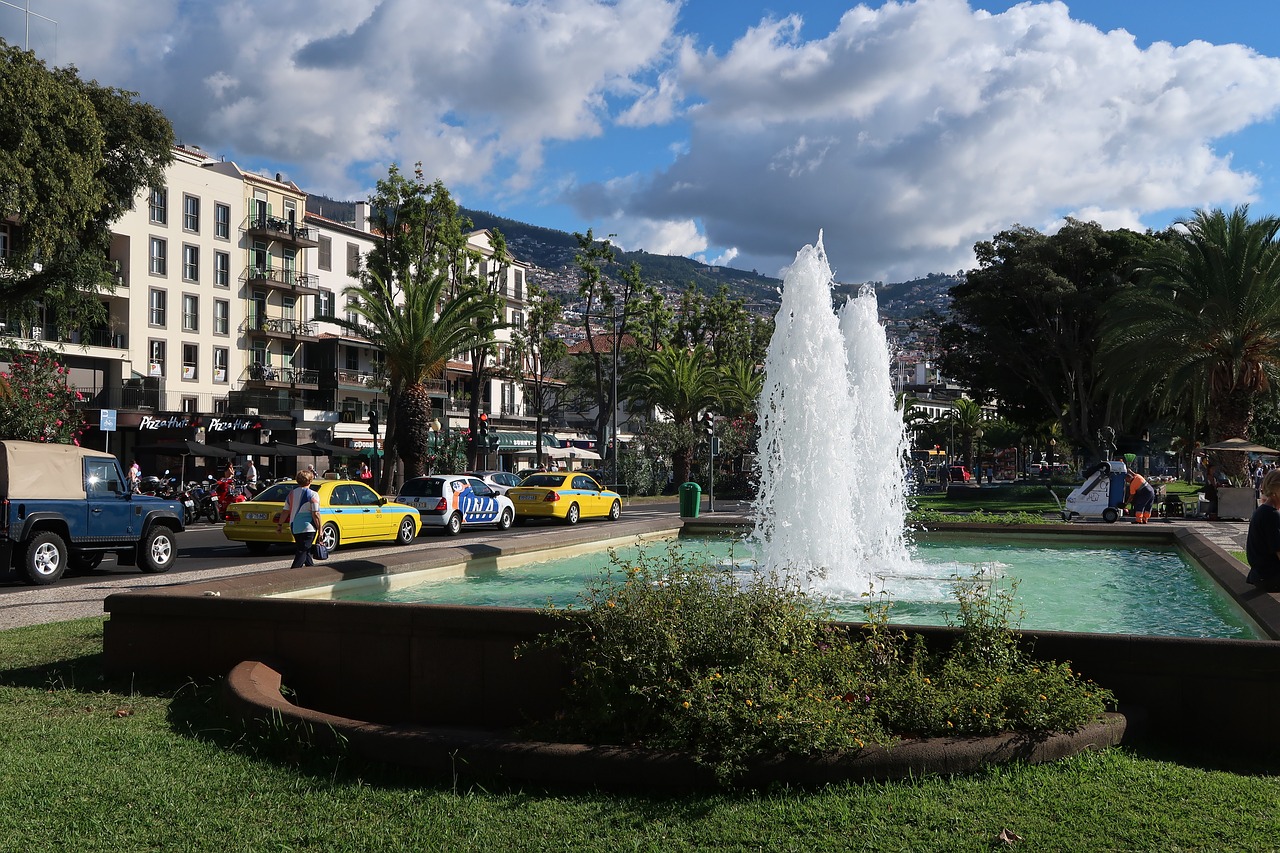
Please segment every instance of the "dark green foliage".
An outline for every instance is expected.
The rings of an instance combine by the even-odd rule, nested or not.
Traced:
[[[956,582],[962,635],[949,649],[933,650],[889,628],[885,598],[872,600],[865,629],[854,637],[832,622],[824,603],[789,583],[758,574],[746,577],[674,550],[643,553],[633,566],[616,563],[580,595],[581,607],[551,612],[563,620],[563,628],[542,638],[542,645],[561,651],[573,669],[563,717],[550,724],[552,737],[686,750],[730,781],[752,758],[783,752],[855,751],[869,742],[889,743],[898,735],[986,734],[1010,730],[1034,733],[1073,729],[1096,718],[1112,700],[1110,693],[1075,676],[1068,665],[1040,664],[1025,653],[1011,621],[1014,590],[990,592],[976,581]]]

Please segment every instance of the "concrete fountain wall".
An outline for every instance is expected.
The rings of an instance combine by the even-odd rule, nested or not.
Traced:
[[[373,757],[437,766],[460,750],[473,753],[472,765],[521,777],[606,784],[628,760],[650,769],[625,771],[632,782],[671,780],[693,771],[681,757],[570,745],[529,745],[508,739],[510,728],[554,713],[568,675],[559,657],[543,651],[515,652],[551,625],[545,614],[523,609],[369,603],[261,597],[273,593],[460,562],[485,565],[522,548],[538,547],[515,538],[501,546],[477,545],[403,557],[389,566],[340,559],[320,568],[276,571],[216,582],[116,594],[106,599],[105,660],[111,675],[227,676],[231,708],[243,717],[284,716],[335,733]],[[1114,691],[1137,729],[1157,737],[1252,749],[1280,747],[1280,730],[1260,722],[1266,709],[1280,706],[1280,642],[1173,638],[1052,632],[1025,632],[1040,658],[1070,661],[1079,672]],[[1280,635],[1280,607],[1272,595],[1257,595],[1244,583],[1242,566],[1193,531],[1172,527],[1132,530],[1095,526],[1050,525],[1002,529],[987,525],[946,525],[990,537],[1088,538],[1182,546],[1273,637]],[[997,757],[1052,758],[1066,750],[1116,741],[1124,728],[1114,720],[1081,735],[1084,744],[1032,743],[1014,738],[968,746],[978,764]],[[890,776],[927,769],[958,770],[954,743],[921,766],[875,765],[865,775]],[[608,534],[633,537],[658,532],[663,521],[610,524]],[[725,518],[685,522],[685,532],[700,536],[725,528]],[[910,630],[934,642],[951,642],[955,630],[921,626]],[[600,536],[600,525],[564,532],[579,537]],[[853,772],[849,766],[825,767],[831,779]],[[284,701],[278,688],[281,677],[294,701]],[[892,761],[908,761],[911,751],[898,750]]]

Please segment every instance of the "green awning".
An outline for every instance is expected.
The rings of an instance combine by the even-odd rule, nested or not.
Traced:
[[[537,434],[532,432],[497,431],[499,441],[498,452],[516,452],[524,450],[532,450],[536,449]],[[552,436],[544,433],[543,440],[544,447],[559,444]]]

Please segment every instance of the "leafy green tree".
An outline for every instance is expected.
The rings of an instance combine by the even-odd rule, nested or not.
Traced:
[[[679,432],[670,449],[676,482],[683,482],[688,479],[699,437],[695,429],[696,420],[705,411],[716,406],[720,390],[720,377],[711,361],[708,350],[700,345],[690,349],[674,347],[655,352],[644,367],[626,378],[626,388],[629,393],[646,401],[668,415]]]
[[[579,248],[574,257],[579,276],[579,295],[583,304],[581,315],[587,350],[585,369],[580,368],[576,371],[578,382],[587,392],[594,411],[594,430],[599,447],[607,447],[609,428],[617,402],[614,393],[614,364],[618,364],[619,375],[624,366],[613,358],[616,349],[621,360],[621,333],[628,329],[637,306],[637,296],[645,292],[638,265],[633,263],[619,275],[616,282],[605,273],[616,263],[616,253],[610,239],[596,240],[591,229],[584,234],[574,232]],[[611,327],[606,335],[600,335],[595,327],[602,325]],[[603,341],[609,341],[608,349],[603,348]]]
[[[743,417],[754,416],[757,404],[764,386],[764,371],[754,362],[743,359],[739,359],[728,363],[720,371],[720,385],[717,402],[717,412],[729,417]]]
[[[955,436],[963,450],[963,456],[967,469],[974,471],[974,447],[977,430],[983,426],[983,409],[977,402],[968,398],[958,398],[954,403],[952,408],[946,416]]]
[[[1111,304],[1105,339],[1109,362],[1128,384],[1170,402],[1201,395],[1205,402],[1210,440],[1248,436],[1258,399],[1270,390],[1280,370],[1280,220],[1273,215],[1250,220],[1247,204],[1229,212],[1197,210],[1192,218],[1179,220],[1162,241],[1150,247],[1138,265],[1145,286],[1118,294]],[[1224,466],[1234,477],[1243,474],[1245,458],[1224,459]]]
[[[488,280],[481,280],[478,254],[465,245],[468,225],[442,181],[426,184],[419,163],[410,179],[393,164],[376,188],[371,201],[371,227],[378,240],[366,259],[360,282],[343,292],[357,299],[355,324],[338,317],[326,318],[377,342],[383,350],[387,376],[388,409],[386,445],[390,448],[380,487],[385,492],[391,487],[396,460],[403,459],[408,476],[424,473],[433,415],[427,381],[441,379],[448,360],[464,352],[483,350],[492,344],[494,330],[500,325],[500,302]],[[478,421],[478,396],[473,387],[472,428]]]
[[[1071,444],[1096,450],[1096,431],[1103,426],[1125,427],[1116,389],[1104,383],[1099,348],[1107,300],[1133,283],[1130,261],[1154,243],[1156,238],[1125,230],[1106,231],[1096,224],[1070,219],[1056,234],[1046,235],[1027,227],[1015,227],[975,246],[979,266],[967,273],[965,281],[951,289],[953,315],[941,328],[942,370],[967,385],[978,400],[998,400],[1003,414],[1024,426],[1060,418]]]
[[[103,326],[107,318],[98,293],[114,289],[114,270],[109,268],[110,227],[131,205],[141,189],[163,184],[165,169],[172,159],[173,130],[160,110],[134,99],[136,94],[81,80],[75,67],[50,69],[33,54],[0,42],[0,197],[0,219],[12,218],[18,225],[8,256],[0,261],[0,297],[12,320],[32,321],[42,309],[45,321],[63,331]]]
[[[9,363],[8,371],[0,371],[0,438],[66,444],[76,443],[86,427],[80,406],[83,396],[69,385],[69,372],[50,351],[0,350],[0,358]]]
[[[559,383],[552,380],[554,367],[562,363],[567,349],[563,341],[555,333],[563,317],[563,306],[544,289],[530,282],[528,292],[528,306],[524,326],[513,327],[512,344],[508,354],[508,375],[522,387],[526,405],[534,409],[536,442],[535,467],[542,467],[542,440],[547,409],[553,402]]]

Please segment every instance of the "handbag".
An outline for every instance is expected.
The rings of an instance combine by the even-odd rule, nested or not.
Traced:
[[[312,545],[312,554],[315,559],[323,561],[329,559],[329,549],[322,543],[318,542]]]

